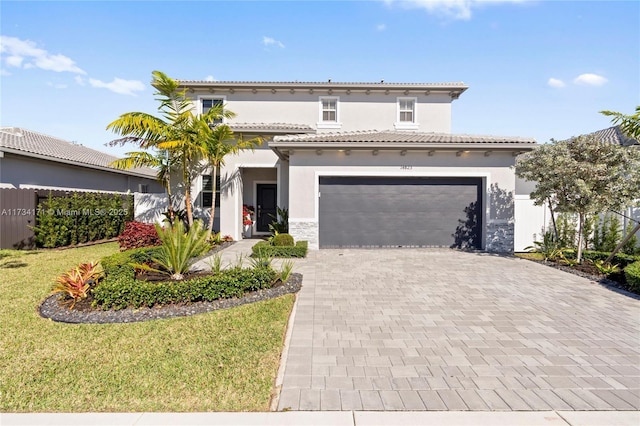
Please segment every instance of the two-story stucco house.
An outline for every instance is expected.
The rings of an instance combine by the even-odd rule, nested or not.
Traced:
[[[276,206],[288,209],[290,233],[297,239],[308,240],[310,248],[399,246],[476,248],[491,251],[513,251],[515,174],[512,168],[516,155],[535,148],[535,141],[527,138],[451,134],[451,105],[468,87],[462,83],[384,83],[180,81],[200,113],[218,102],[238,115],[225,123],[245,138],[261,134],[266,140],[260,148],[228,157],[220,173],[220,203],[215,228],[237,239],[242,238],[242,204],[255,206],[254,235],[267,234]],[[210,178],[204,174],[194,185],[196,207],[206,207],[211,203]]]

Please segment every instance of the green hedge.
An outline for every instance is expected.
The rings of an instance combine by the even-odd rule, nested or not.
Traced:
[[[135,271],[131,263],[141,263],[150,262],[152,258],[158,250],[158,248],[139,248],[116,253],[112,255],[102,258],[100,262],[107,277],[115,275],[124,274],[132,277],[133,278]]]
[[[614,257],[612,261],[613,264],[617,264],[623,269],[628,265],[637,261],[640,261],[640,256],[634,255],[630,255],[622,253],[617,253]],[[599,260],[605,261],[611,253],[607,252],[594,251],[589,250],[583,252],[583,259],[594,261]],[[564,251],[565,255],[569,258],[575,258],[576,254],[577,253],[573,250],[569,251]]]
[[[106,194],[102,193],[83,193],[75,192],[71,195],[55,196],[50,191],[48,197],[41,200],[37,206],[37,212],[36,223],[34,227],[35,240],[38,247],[53,248],[117,237],[123,231],[126,222],[133,220],[133,195]]]
[[[293,258],[301,258],[306,257],[308,249],[308,241],[298,241],[295,246],[272,246],[266,241],[260,241],[252,247],[252,256],[258,256],[258,255],[274,257]]]
[[[636,293],[640,293],[640,261],[637,261],[625,267],[624,271],[627,284],[629,286],[630,290]]]
[[[278,276],[272,268],[235,268],[225,270],[215,275],[180,281],[170,281],[156,282],[135,280],[133,274],[118,272],[106,277],[93,291],[94,302],[96,306],[106,310],[111,309],[150,307],[157,305],[203,301],[212,301],[224,298],[240,297],[247,292],[269,288],[275,283]]]

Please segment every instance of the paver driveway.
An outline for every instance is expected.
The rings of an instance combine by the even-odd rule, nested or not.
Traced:
[[[304,274],[304,284],[299,296],[286,363],[278,408],[299,410],[640,410],[640,301],[612,291],[582,278],[521,259],[434,249],[397,249],[393,250],[323,250],[310,253],[309,258],[297,262],[295,270]]]

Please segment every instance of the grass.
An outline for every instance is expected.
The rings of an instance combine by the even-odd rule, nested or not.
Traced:
[[[0,293],[5,297],[0,307],[0,412],[89,412],[160,411],[183,412],[206,411],[268,411],[270,398],[278,366],[287,319],[293,304],[292,295],[231,309],[187,317],[128,324],[63,324],[40,318],[36,307],[49,293],[55,277],[81,262],[97,260],[118,250],[116,243],[81,248],[34,252],[0,251]]]
[[[516,255],[515,256],[523,259],[532,260],[537,260],[541,261],[545,259],[542,253],[532,252],[518,252],[514,254]]]

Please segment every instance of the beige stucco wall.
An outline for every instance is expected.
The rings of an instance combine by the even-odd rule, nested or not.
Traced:
[[[410,93],[406,96],[401,93],[372,93],[368,95],[361,93],[347,94],[343,91],[330,93],[316,90],[312,95],[305,91],[298,91],[293,94],[286,92],[278,92],[274,94],[269,92],[247,93],[216,93],[196,92],[190,95],[196,102],[196,108],[199,112],[200,104],[199,99],[220,97],[224,98],[228,109],[237,114],[235,118],[227,121],[227,123],[284,123],[309,125],[320,133],[325,132],[367,130],[385,130],[394,129],[394,124],[397,120],[397,98],[402,97],[417,98],[416,121],[419,126],[413,130],[428,132],[440,132],[449,133],[451,129],[451,99],[449,95],[443,94],[418,95]],[[338,128],[316,128],[320,118],[320,98],[325,96],[339,97],[338,120],[342,125]]]

